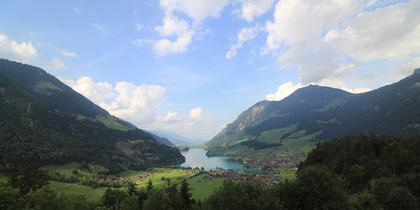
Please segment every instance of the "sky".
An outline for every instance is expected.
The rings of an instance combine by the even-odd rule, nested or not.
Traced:
[[[362,93],[395,82],[409,75],[420,65],[420,1],[416,0],[199,0],[117,0],[111,1],[89,0],[62,1],[50,0],[4,0],[0,8],[0,57],[41,67],[114,115],[135,124],[140,128],[155,131],[170,131],[197,141],[209,140],[237,117],[240,113],[261,100],[281,100],[299,88],[311,84],[316,84],[338,88],[355,93]]]

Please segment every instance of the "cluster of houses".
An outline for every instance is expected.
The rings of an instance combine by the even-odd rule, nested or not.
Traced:
[[[243,165],[248,166],[246,167],[257,168],[255,167],[266,169],[275,169],[280,167],[297,168],[300,163],[305,160],[306,156],[304,153],[297,153],[292,155],[282,154],[276,155],[275,157],[271,157],[262,159],[243,159],[242,161]]]
[[[252,174],[240,172],[232,170],[227,170],[220,168],[215,168],[217,169],[213,169],[208,172],[208,178],[224,178],[224,179],[236,182],[242,182],[255,183],[259,184],[263,186],[270,186],[280,181],[280,175],[279,173],[267,174]]]

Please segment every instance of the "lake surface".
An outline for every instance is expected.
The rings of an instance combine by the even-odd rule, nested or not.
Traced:
[[[197,167],[201,168],[202,167],[207,171],[211,169],[220,168],[226,169],[226,170],[230,169],[245,172],[251,172],[256,170],[254,169],[253,169],[245,167],[238,162],[227,157],[220,156],[212,157],[207,157],[206,154],[206,150],[202,149],[188,149],[190,150],[181,152],[184,157],[185,157],[185,162],[179,166],[184,167],[193,167],[193,168]]]

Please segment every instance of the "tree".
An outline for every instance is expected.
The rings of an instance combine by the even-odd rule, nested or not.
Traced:
[[[143,188],[141,189],[137,192],[137,198],[138,208],[141,209],[142,209],[143,206],[145,202],[148,198],[148,192],[146,191]]]
[[[419,205],[416,197],[412,194],[408,188],[404,187],[399,187],[395,188],[389,193],[384,206],[386,210],[415,210],[419,209]]]
[[[105,207],[112,208],[113,210],[120,209],[120,205],[124,200],[127,196],[124,192],[117,190],[113,190],[109,188],[108,188],[103,196],[102,200]]]
[[[288,209],[301,209],[324,210],[343,209],[347,209],[346,197],[344,187],[339,178],[323,168],[312,166],[299,171],[297,176],[297,180],[293,183],[288,183],[281,187],[278,193],[281,203]]]
[[[136,193],[136,188],[135,183],[131,182],[128,182],[127,191],[130,196],[132,196],[136,194],[137,192]]]
[[[184,209],[189,209],[194,202],[194,200],[192,198],[192,193],[191,195],[190,190],[188,182],[187,183],[186,179],[183,179],[181,183],[180,191],[181,197],[183,201],[184,205]]]
[[[146,187],[146,190],[149,194],[153,189],[153,184],[150,178],[149,180]]]
[[[41,167],[39,156],[35,153],[30,153],[25,154],[18,154],[14,155],[11,159],[7,160],[6,174],[9,179],[9,183],[13,188],[18,188],[20,193],[23,194],[29,193],[31,191],[35,191],[40,189],[44,186],[48,184],[48,177],[45,171]]]

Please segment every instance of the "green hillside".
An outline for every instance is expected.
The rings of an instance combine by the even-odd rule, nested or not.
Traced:
[[[240,157],[255,157],[262,156],[266,157],[272,154],[300,151],[309,152],[317,143],[359,133],[376,134],[385,134],[404,137],[418,135],[420,131],[420,86],[420,70],[416,70],[414,74],[396,83],[362,94],[353,94],[337,89],[313,85],[299,89],[281,101],[262,101],[240,114],[236,120],[225,128],[207,144],[209,155],[225,154]]]
[[[110,174],[126,169],[143,169],[148,167],[157,166],[173,165],[183,162],[184,158],[177,149],[158,142],[152,135],[130,124],[111,115],[106,111],[90,101],[51,75],[36,67],[6,60],[0,60],[0,165],[4,165],[8,160],[17,157],[31,157],[36,156],[44,164],[60,164],[69,162],[92,163],[105,166]]]

